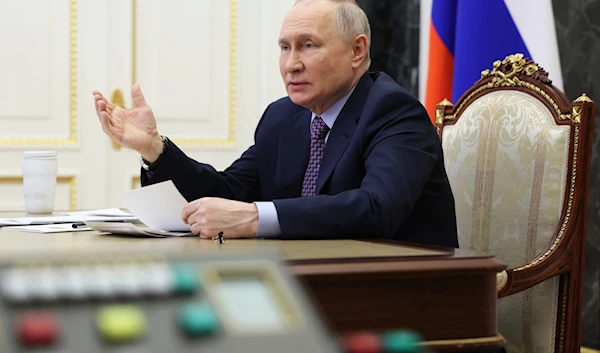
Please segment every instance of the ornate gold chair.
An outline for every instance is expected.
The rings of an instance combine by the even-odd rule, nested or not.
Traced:
[[[498,274],[498,330],[507,339],[506,350],[510,353],[579,352],[580,339],[584,261],[590,164],[595,104],[584,94],[572,102],[560,91],[552,85],[547,73],[535,63],[518,53],[493,63],[493,70],[483,70],[481,78],[453,105],[445,99],[437,107],[435,124],[443,145],[445,164],[455,198],[460,247],[492,253],[507,264],[509,269]]]

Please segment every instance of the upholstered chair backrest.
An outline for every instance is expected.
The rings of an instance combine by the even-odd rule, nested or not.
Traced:
[[[521,284],[515,287],[515,273],[532,268],[540,269],[551,264],[548,260],[559,245],[564,246],[567,238],[586,235],[565,233],[567,226],[574,221],[573,206],[576,191],[586,189],[587,178],[577,173],[587,173],[575,158],[581,146],[581,118],[583,103],[592,105],[591,100],[572,107],[564,95],[553,87],[547,75],[537,64],[518,54],[494,63],[494,70],[482,73],[482,77],[454,106],[446,101],[439,104],[436,115],[436,125],[442,141],[445,164],[455,198],[459,241],[461,247],[494,254],[508,265],[509,271],[503,274],[502,294],[498,304],[499,332],[506,338],[508,352],[528,353],[559,352],[564,345],[564,315],[560,296],[563,283],[559,272],[536,278],[520,277]]]

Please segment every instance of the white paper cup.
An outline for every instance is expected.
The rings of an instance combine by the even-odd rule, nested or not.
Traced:
[[[25,199],[25,205],[27,213],[51,213],[54,208],[57,174],[57,151],[27,151],[23,153],[23,163],[22,167],[23,175],[23,187]]]

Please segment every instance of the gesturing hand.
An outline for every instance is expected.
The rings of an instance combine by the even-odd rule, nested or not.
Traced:
[[[156,160],[162,151],[163,145],[162,140],[157,131],[156,121],[151,108],[147,104],[138,83],[131,88],[131,93],[134,106],[134,110],[126,110],[117,106],[110,102],[98,91],[93,91],[96,111],[104,132],[115,142],[127,148],[135,150],[150,162]]]
[[[251,238],[255,237],[258,229],[258,210],[254,204],[218,198],[201,198],[187,204],[182,212],[182,220],[191,226],[191,229],[194,234],[198,234],[202,238],[212,238],[218,235],[219,232],[223,232],[225,238]]]

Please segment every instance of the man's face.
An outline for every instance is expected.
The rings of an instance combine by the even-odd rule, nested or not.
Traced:
[[[352,46],[344,41],[338,30],[335,22],[337,5],[328,1],[311,2],[307,1],[298,4],[290,10],[283,23],[279,42],[281,50],[280,59],[280,71],[290,98],[296,104],[308,108],[319,115],[344,95],[351,87],[354,76],[352,65]]]

